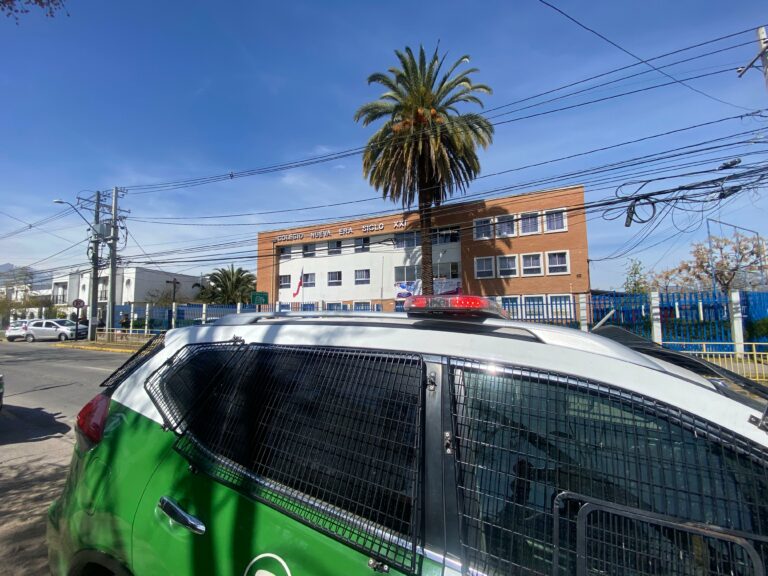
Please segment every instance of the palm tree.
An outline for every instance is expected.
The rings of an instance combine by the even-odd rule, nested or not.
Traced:
[[[210,303],[225,304],[247,303],[255,284],[255,276],[249,272],[240,267],[235,269],[233,264],[228,268],[218,268],[210,275],[208,285],[202,288],[200,292],[200,298]]]
[[[380,119],[385,121],[367,143],[363,158],[363,174],[383,197],[402,204],[405,210],[417,202],[421,232],[421,274],[423,294],[433,294],[432,250],[431,235],[432,209],[457,192],[463,193],[480,171],[477,146],[487,147],[492,141],[493,127],[484,117],[474,113],[460,113],[457,106],[465,103],[483,105],[477,94],[491,94],[491,89],[483,84],[474,84],[470,77],[478,69],[472,68],[457,72],[458,67],[469,61],[469,56],[464,55],[441,74],[446,55],[439,57],[437,48],[428,62],[423,46],[419,49],[418,61],[410,47],[406,47],[404,52],[395,51],[401,67],[392,67],[385,73],[375,73],[368,77],[368,84],[381,84],[386,90],[379,99],[361,106],[353,118],[366,126]]]

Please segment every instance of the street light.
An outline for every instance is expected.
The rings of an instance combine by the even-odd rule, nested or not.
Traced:
[[[67,201],[60,199],[55,199],[52,203],[59,204],[65,204],[70,206],[86,223],[95,234],[99,234],[95,227],[91,224],[73,204]]]
[[[60,199],[52,200],[56,204],[65,204],[71,207],[88,225],[92,233],[92,250],[91,259],[92,263],[91,278],[91,286],[89,308],[88,339],[92,341],[96,341],[96,329],[98,321],[97,309],[98,307],[98,286],[99,264],[99,252],[100,234],[95,225],[99,224],[100,201],[100,194],[97,190],[95,198],[95,211],[94,224],[91,224],[73,204],[67,201]],[[77,324],[75,329],[77,333]]]

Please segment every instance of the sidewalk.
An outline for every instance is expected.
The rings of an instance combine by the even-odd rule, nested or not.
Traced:
[[[98,341],[94,342],[86,341],[70,341],[54,344],[55,347],[62,348],[121,353],[131,354],[136,352],[141,346],[141,344],[112,342],[111,343]]]

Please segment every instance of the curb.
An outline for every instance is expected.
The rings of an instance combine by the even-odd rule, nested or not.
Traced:
[[[86,350],[108,352],[131,354],[135,353],[139,349],[130,349],[113,347],[103,346],[80,345],[64,344],[54,344],[54,347],[61,348],[69,349]]]

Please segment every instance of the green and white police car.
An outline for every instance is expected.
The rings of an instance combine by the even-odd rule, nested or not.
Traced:
[[[760,389],[707,378],[600,337],[567,328],[517,323],[495,316],[489,301],[472,296],[411,298],[405,314],[355,313],[246,314],[221,318],[216,324],[175,329],[151,342],[106,381],[104,391],[83,408],[77,419],[78,440],[64,492],[49,511],[50,565],[53,575],[363,575],[375,573],[434,575],[482,574],[764,575],[768,552],[768,396]]]

